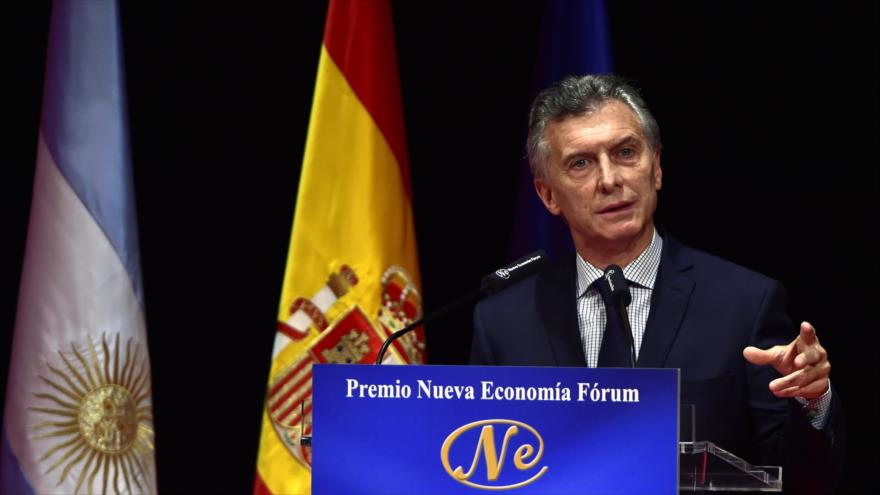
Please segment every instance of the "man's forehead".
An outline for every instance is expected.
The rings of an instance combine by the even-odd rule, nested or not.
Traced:
[[[595,108],[582,113],[565,115],[551,121],[547,126],[565,126],[573,124],[591,127],[597,126],[611,122],[633,126],[641,128],[639,119],[633,110],[626,103],[616,100],[610,100]]]
[[[625,104],[617,102],[611,102],[591,113],[567,117],[550,123],[547,128],[548,143],[559,152],[571,146],[600,145],[614,144],[629,139],[645,140],[642,127],[631,110]]]

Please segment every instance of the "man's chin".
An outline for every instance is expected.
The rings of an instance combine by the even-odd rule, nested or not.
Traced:
[[[630,223],[609,229],[600,235],[601,240],[609,245],[624,247],[636,242],[645,235],[645,229],[640,225],[635,225]]]

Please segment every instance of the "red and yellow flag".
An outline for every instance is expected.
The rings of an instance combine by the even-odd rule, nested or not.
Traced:
[[[330,1],[329,5],[280,306],[258,456],[254,494],[310,493],[310,448],[300,446],[300,436],[311,434],[311,366],[316,363],[373,363],[384,338],[421,315],[416,242],[412,215],[410,182],[395,47],[389,1]],[[423,335],[417,332],[396,341],[386,356],[386,362],[424,363]]]

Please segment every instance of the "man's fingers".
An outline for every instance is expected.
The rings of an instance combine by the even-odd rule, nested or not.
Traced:
[[[827,392],[829,385],[828,380],[821,380],[819,381],[815,381],[803,387],[795,386],[772,392],[774,395],[781,398],[789,398],[800,397],[806,399],[812,399],[820,397]]]
[[[752,346],[748,346],[743,351],[744,358],[751,363],[757,365],[762,365],[778,363],[784,359],[785,351],[785,346],[775,346],[769,349],[764,350]]]
[[[800,326],[800,340],[803,345],[812,345],[818,342],[818,340],[815,329],[809,322],[803,321]]]
[[[802,392],[801,387],[794,386],[796,387],[791,387],[780,390],[774,391],[771,392],[776,396],[782,398],[791,398],[801,396]]]
[[[771,381],[769,385],[771,391],[777,392],[794,387],[799,387],[808,382],[805,381],[807,370],[805,369],[801,369],[780,378]]]
[[[784,352],[782,352],[782,356],[776,366],[776,368],[780,373],[785,374],[791,371],[794,366],[794,362],[798,352],[798,348],[796,344],[797,339],[785,347],[784,348]]]
[[[797,368],[801,368],[818,363],[823,357],[824,349],[814,347],[810,347],[803,352],[797,355],[794,361],[794,366]]]
[[[775,346],[769,349],[765,350],[750,346],[744,349],[743,354],[746,360],[755,365],[761,365],[772,364],[783,376],[770,382],[769,387],[774,396],[786,398],[799,397],[810,399],[819,397],[827,391],[829,384],[830,364],[827,359],[827,352],[819,343],[815,328],[808,322],[801,322],[799,337],[790,344],[785,346]]]
[[[826,393],[829,387],[829,383],[828,380],[821,380],[819,381],[815,381],[806,386],[802,387],[795,396],[804,398],[805,399],[812,399],[820,397]]]
[[[774,380],[770,382],[770,388],[774,393],[785,390],[792,387],[809,387],[815,383],[823,383],[827,384],[827,380],[830,373],[830,364],[826,361],[816,366],[808,366],[793,372],[785,376]]]

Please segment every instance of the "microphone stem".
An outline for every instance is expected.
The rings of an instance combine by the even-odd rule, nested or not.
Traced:
[[[620,318],[623,323],[623,329],[630,353],[630,364],[632,368],[635,368],[636,358],[635,353],[634,340],[632,331],[626,308],[622,301],[616,305]]]
[[[384,342],[377,356],[375,364],[381,364],[388,347],[395,340],[421,325],[437,318],[467,303],[471,303],[480,298],[483,294],[483,289],[480,288],[457,300],[447,304],[438,310],[421,319],[415,321],[408,325],[402,329],[395,332]]]

